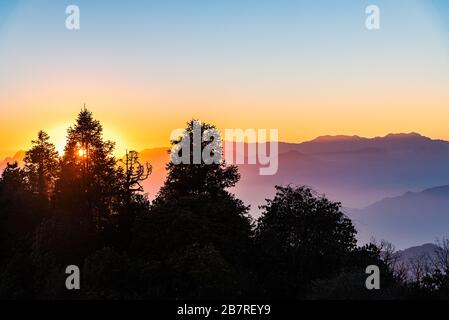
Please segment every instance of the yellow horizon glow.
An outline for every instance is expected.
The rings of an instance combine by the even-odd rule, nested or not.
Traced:
[[[350,15],[351,27],[341,20],[334,27],[318,25],[314,21],[335,23],[324,16],[307,22],[311,27],[295,18],[295,29],[275,37],[256,39],[253,47],[241,38],[229,51],[216,50],[224,39],[193,37],[192,45],[177,42],[175,38],[165,38],[162,31],[155,31],[163,40],[146,41],[129,36],[140,30],[123,31],[121,42],[132,44],[127,47],[112,37],[109,28],[90,26],[92,32],[67,33],[53,29],[38,29],[43,24],[26,25],[30,14],[26,5],[0,31],[0,69],[0,159],[30,147],[30,143],[41,129],[49,134],[59,153],[63,154],[67,128],[73,124],[84,103],[104,127],[104,138],[116,142],[115,156],[120,157],[127,151],[169,146],[170,134],[174,129],[181,128],[192,118],[213,124],[223,133],[225,129],[279,129],[279,141],[292,142],[306,141],[322,135],[354,135],[374,137],[395,133],[417,132],[430,138],[449,140],[447,121],[449,117],[449,55],[447,31],[439,26],[433,12],[422,3],[405,10],[399,3],[389,9],[399,20],[376,33],[365,32]],[[284,37],[286,49],[277,46],[279,37]],[[231,39],[239,34],[223,33]],[[265,20],[260,17],[261,27],[265,26]],[[41,15],[45,10],[34,10]],[[184,44],[186,51],[178,50]],[[299,42],[290,43],[293,38]]]
[[[424,112],[426,108],[410,108],[407,120],[399,124],[396,119],[401,118],[401,109],[391,110],[391,118],[386,118],[380,113],[376,114],[373,109],[357,111],[353,116],[366,117],[365,113],[370,114],[369,122],[357,121],[342,121],[347,112],[333,112],[328,108],[329,116],[322,118],[312,115],[308,115],[302,119],[281,119],[275,116],[269,119],[258,119],[257,125],[251,125],[257,122],[246,119],[238,119],[231,121],[225,116],[215,121],[210,115],[202,117],[198,116],[182,118],[179,116],[173,119],[164,119],[160,121],[145,121],[144,117],[128,118],[122,115],[114,116],[104,116],[93,109],[94,118],[102,123],[104,130],[104,139],[116,142],[115,157],[122,157],[129,150],[140,151],[151,148],[168,147],[172,130],[185,127],[186,122],[192,118],[199,119],[204,122],[215,124],[220,132],[224,135],[224,130],[237,128],[246,129],[279,129],[279,141],[297,143],[310,140],[322,135],[356,135],[369,138],[383,136],[392,133],[403,133],[416,132],[434,139],[449,140],[449,129],[446,129],[446,117],[442,102],[441,105],[436,104],[436,109],[441,108],[439,115]],[[1,158],[14,155],[16,151],[29,149],[32,140],[36,138],[37,132],[41,129],[47,132],[50,136],[50,140],[56,147],[59,154],[63,154],[66,141],[67,128],[75,122],[76,113],[72,113],[72,121],[60,121],[53,124],[48,122],[48,129],[45,125],[37,126],[33,120],[33,124],[19,131],[11,128],[12,136],[5,132],[5,127],[0,128],[1,135],[0,144],[0,154]],[[102,118],[108,118],[104,122]]]

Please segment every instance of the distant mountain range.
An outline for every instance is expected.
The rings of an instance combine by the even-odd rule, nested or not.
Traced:
[[[297,144],[283,143],[279,144],[279,172],[274,176],[261,177],[257,173],[257,167],[245,165],[239,167],[243,177],[237,188],[250,203],[259,204],[264,198],[273,194],[273,185],[279,183],[286,184],[290,183],[308,185],[325,194],[332,199],[340,201],[347,207],[363,207],[386,197],[397,196],[409,191],[419,191],[436,186],[449,185],[449,142],[440,140],[433,140],[415,133],[409,134],[392,134],[382,137],[369,139],[356,136],[324,136],[311,141]]]
[[[5,158],[0,164],[0,172],[3,172],[7,165],[7,163],[11,163],[18,162],[20,166],[20,164],[22,164],[23,159],[25,155],[25,152],[23,151],[18,151],[14,156]]]
[[[371,234],[378,239],[385,238],[401,248],[434,241],[436,237],[443,237],[449,230],[449,187],[434,188],[434,186],[449,186],[449,141],[436,140],[414,133],[406,134],[390,134],[384,137],[366,138],[355,136],[324,136],[302,143],[279,143],[279,170],[274,176],[260,176],[258,165],[238,165],[242,179],[232,191],[246,203],[252,206],[251,213],[255,216],[259,215],[258,206],[274,195],[274,185],[282,184],[308,185],[333,200],[342,202],[344,208],[362,208],[360,209],[347,209],[348,214],[355,220],[362,241],[369,240]],[[143,184],[150,197],[155,196],[165,179],[165,164],[169,161],[168,148],[144,149],[140,154],[141,160],[150,162],[153,166],[153,175]],[[244,151],[248,151],[249,144],[244,144]],[[19,152],[14,158],[20,158]]]
[[[413,245],[418,245],[424,243],[434,242],[438,239],[449,238],[449,186],[443,186],[425,190],[421,192],[408,192],[399,197],[387,198],[361,209],[346,209],[345,211],[352,220],[359,232],[359,241],[363,242],[367,242],[373,237],[380,239],[384,239],[394,244],[399,248],[404,248]]]
[[[427,257],[431,259],[435,259],[437,255],[437,251],[441,250],[440,249],[436,244],[429,243],[418,246],[411,247],[406,249],[397,251],[396,254],[401,260],[401,261],[405,263],[409,263],[414,260],[417,259],[424,257]]]
[[[416,275],[413,270],[418,263],[422,266],[425,265],[429,272],[435,271],[435,266],[434,262],[438,260],[438,252],[441,252],[441,248],[435,244],[428,243],[419,246],[415,246],[402,250],[395,252],[394,258],[397,258],[396,263],[393,267],[399,270],[406,270],[406,275],[409,280],[415,280]]]

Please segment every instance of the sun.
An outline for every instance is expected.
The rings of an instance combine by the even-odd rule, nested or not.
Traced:
[[[54,144],[55,148],[61,158],[65,152],[65,148],[67,141],[67,128],[74,124],[67,122],[62,122],[47,130],[47,132],[50,136],[51,140]],[[127,142],[119,131],[106,124],[104,128],[103,136],[104,140],[110,140],[116,143],[114,153],[115,156],[121,158],[129,147]],[[87,156],[86,150],[82,150],[78,148],[76,150],[76,156],[82,158]]]
[[[87,154],[87,151],[85,149],[81,148],[78,151],[77,156],[78,154],[78,157],[82,158],[86,158]]]

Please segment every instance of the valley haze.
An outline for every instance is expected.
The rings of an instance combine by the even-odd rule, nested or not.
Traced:
[[[401,133],[372,138],[342,135],[334,136],[322,136],[312,140],[300,143],[279,143],[279,171],[273,176],[259,176],[259,165],[238,165],[242,179],[232,191],[247,204],[251,205],[251,214],[256,218],[260,213],[259,206],[274,195],[274,185],[307,185],[335,201],[341,202],[345,211],[354,222],[359,232],[359,241],[364,244],[372,238],[389,240],[401,249],[434,241],[438,238],[446,237],[449,224],[449,141],[431,139],[416,133]],[[165,165],[169,160],[168,147],[141,150],[140,155],[142,161],[152,163],[154,173],[143,183],[145,191],[153,199],[165,180]],[[20,161],[24,153],[20,151],[0,164],[1,171],[7,162]],[[242,149],[248,157],[248,143],[243,143]],[[234,153],[239,152],[238,148],[234,148]]]

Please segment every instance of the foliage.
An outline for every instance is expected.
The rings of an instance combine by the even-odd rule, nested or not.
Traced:
[[[124,158],[118,160],[113,156],[114,143],[103,139],[101,125],[85,107],[68,130],[64,155],[59,157],[47,134],[41,130],[25,156],[23,169],[16,164],[8,164],[0,179],[0,298],[7,299],[216,299],[220,298],[389,299],[401,297],[421,297],[426,294],[438,297],[447,297],[447,269],[445,264],[409,284],[395,271],[390,250],[372,244],[357,248],[354,225],[342,212],[340,204],[329,200],[307,187],[276,186],[276,195],[263,206],[260,218],[255,223],[248,214],[249,208],[229,190],[241,179],[236,166],[227,165],[219,156],[215,163],[195,162],[193,150],[205,147],[209,141],[195,141],[195,129],[202,135],[216,129],[213,125],[190,121],[181,137],[171,142],[179,156],[190,160],[192,164],[167,164],[167,178],[156,198],[151,203],[143,192],[142,181],[150,177],[152,166],[141,162],[136,151],[127,152]],[[366,278],[365,267],[373,263],[381,269],[383,290],[369,293],[363,286]],[[65,267],[74,264],[81,268],[81,291],[70,291],[65,288]],[[221,155],[221,149],[213,147],[209,152]],[[190,147],[176,149],[177,144]]]
[[[303,296],[311,282],[322,277],[335,275],[342,267],[349,254],[356,248],[355,230],[350,220],[344,216],[339,203],[334,203],[323,197],[318,195],[308,187],[282,187],[276,186],[276,196],[271,200],[267,200],[267,204],[262,207],[264,211],[258,221],[255,235],[263,277],[266,282],[268,292],[274,297],[288,297]]]

